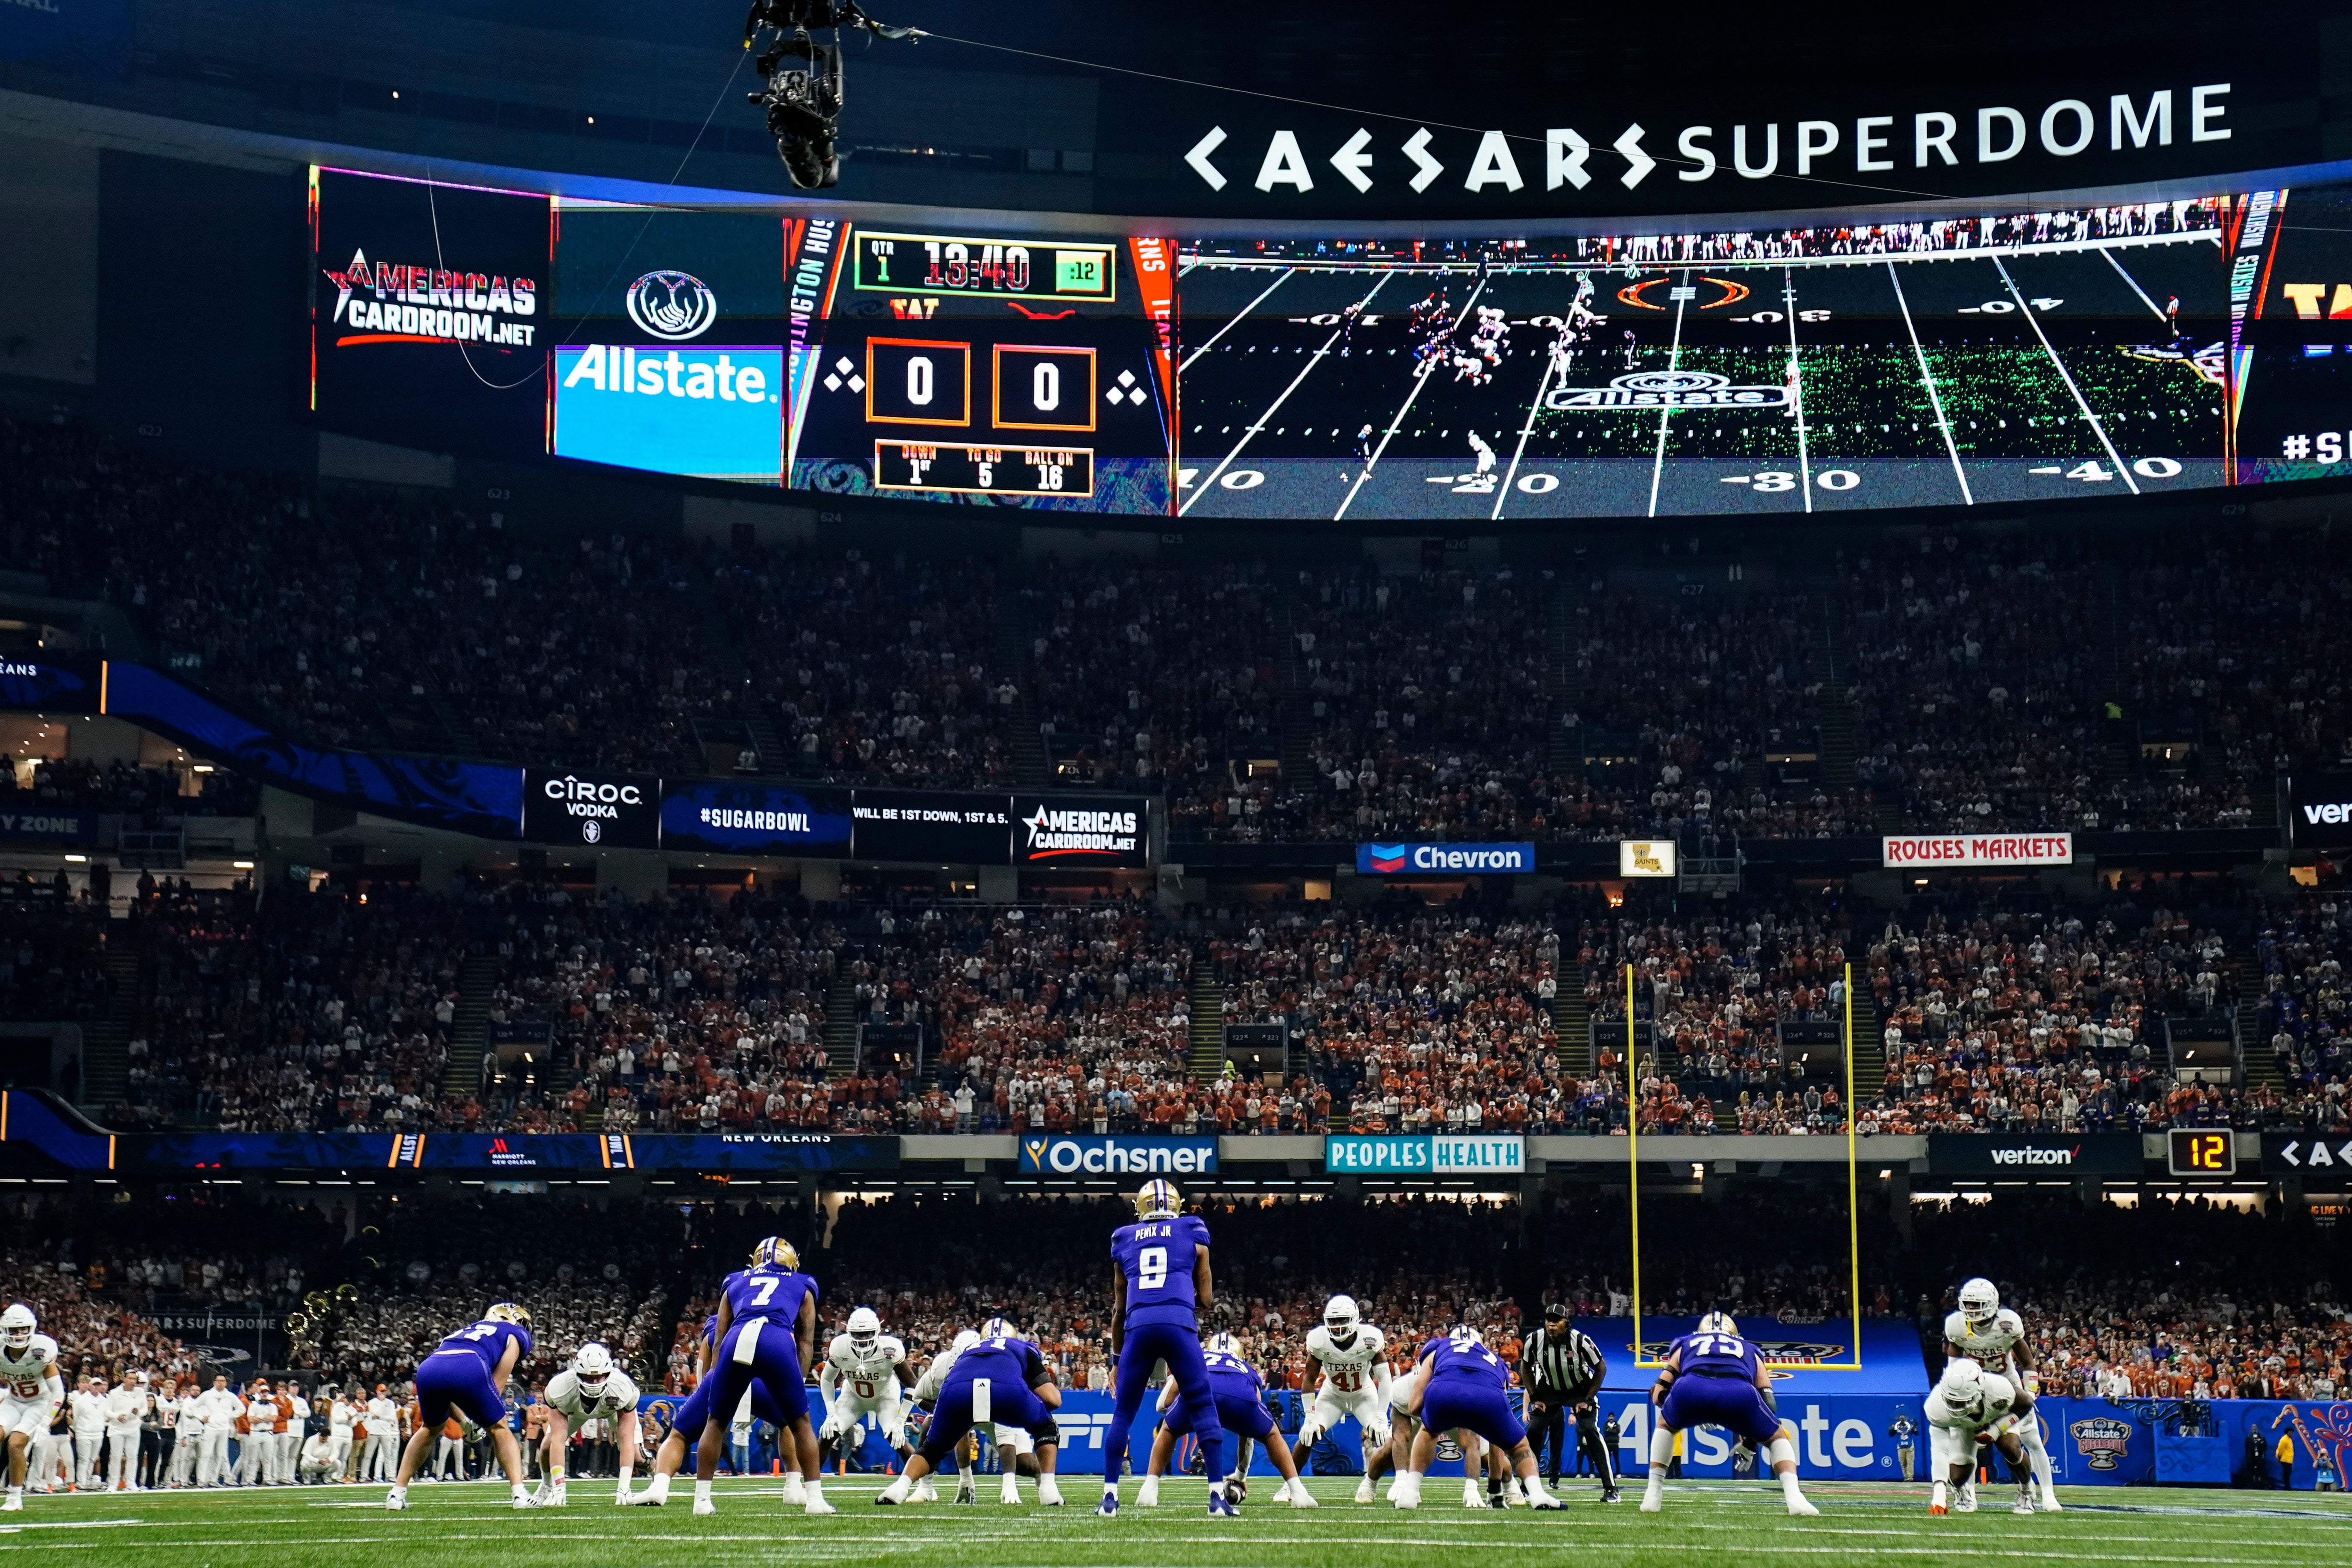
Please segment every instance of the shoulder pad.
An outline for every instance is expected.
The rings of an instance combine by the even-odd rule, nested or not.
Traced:
[[[881,1336],[879,1343],[887,1359],[895,1364],[904,1361],[906,1352],[903,1342],[896,1336]]]
[[[1358,1331],[1360,1338],[1369,1350],[1376,1352],[1384,1348],[1386,1343],[1385,1339],[1381,1331],[1369,1325],[1360,1325]]]
[[[853,1347],[849,1336],[845,1332],[836,1335],[827,1343],[827,1359],[847,1359],[853,1352]]]
[[[2021,1316],[2013,1310],[2004,1307],[1998,1311],[1995,1321],[1997,1326],[2021,1335],[2023,1331]]]

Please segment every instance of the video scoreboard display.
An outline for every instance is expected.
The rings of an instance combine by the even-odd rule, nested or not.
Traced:
[[[797,363],[791,482],[797,489],[957,502],[1164,515],[1172,508],[1172,247],[1160,240],[1097,242],[852,229],[818,329]]]
[[[2352,476],[2352,184],[2262,189],[2224,179],[2205,194],[2016,211],[1991,203],[1948,219],[1724,226],[1711,231],[1377,239],[1062,237],[941,214],[936,231],[731,208],[628,205],[318,168],[308,182],[308,405],[320,427],[440,453],[591,465],[842,495],[1145,517],[1421,524],[1453,534],[1494,522],[1992,506]]]

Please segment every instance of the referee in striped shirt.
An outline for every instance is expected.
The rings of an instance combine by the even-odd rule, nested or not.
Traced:
[[[1579,1452],[1591,1456],[1603,1486],[1603,1501],[1614,1502],[1620,1499],[1614,1459],[1601,1437],[1597,1420],[1597,1394],[1606,1371],[1605,1358],[1591,1337],[1570,1325],[1568,1307],[1553,1302],[1543,1309],[1543,1326],[1523,1341],[1520,1373],[1529,1405],[1528,1435],[1538,1458],[1546,1460],[1546,1482],[1552,1487],[1559,1485],[1567,1422],[1573,1417]]]

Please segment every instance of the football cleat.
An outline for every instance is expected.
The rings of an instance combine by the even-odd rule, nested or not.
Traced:
[[[1286,1493],[1288,1502],[1293,1508],[1310,1509],[1319,1507],[1318,1501],[1307,1489],[1304,1479],[1300,1478],[1289,1483]]]
[[[831,1515],[837,1512],[835,1506],[820,1495],[812,1495],[803,1505],[803,1512],[809,1515]]]
[[[1210,1517],[1240,1517],[1240,1509],[1233,1500],[1222,1493],[1213,1491],[1208,1500],[1207,1513]]]
[[[1117,1515],[1119,1507],[1117,1494],[1114,1489],[1106,1489],[1097,1510],[1097,1516],[1102,1517],[1112,1517]]]
[[[1614,1504],[1622,1501],[1622,1490],[1615,1487],[1609,1487],[1603,1490],[1601,1500],[1606,1504]]]
[[[0,1500],[0,1511],[22,1511],[24,1507],[22,1493],[12,1491],[5,1496],[5,1500]]]
[[[1950,1512],[1947,1503],[1940,1502],[1931,1502],[1928,1510],[1931,1515],[1939,1517],[1946,1516]]]
[[[2036,1510],[2032,1498],[2027,1494],[2021,1493],[2013,1500],[2011,1510],[2012,1513],[2021,1516],[2032,1516]]]
[[[692,1506],[692,1513],[696,1516],[715,1516],[718,1510],[713,1500],[708,1498],[698,1497]]]
[[[2043,1487],[2037,1501],[2037,1510],[2045,1513],[2063,1512],[2063,1509],[2053,1489],[2049,1487]]]
[[[397,1511],[405,1510],[411,1506],[404,1491],[394,1490],[388,1493],[384,1505],[387,1510]]]
[[[1378,1495],[1373,1479],[1368,1476],[1360,1482],[1355,1491],[1353,1500],[1359,1504],[1370,1504],[1377,1500]]]
[[[1802,1517],[1819,1517],[1820,1510],[1809,1500],[1801,1496],[1791,1496],[1787,1500],[1788,1512],[1792,1516]]]

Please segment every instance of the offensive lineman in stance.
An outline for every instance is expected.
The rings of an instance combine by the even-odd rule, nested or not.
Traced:
[[[1649,1478],[1641,1510],[1660,1512],[1664,1478],[1674,1453],[1675,1435],[1696,1424],[1725,1426],[1769,1455],[1791,1515],[1814,1516],[1819,1512],[1798,1488],[1796,1451],[1773,1409],[1768,1374],[1755,1348],[1739,1335],[1737,1323],[1727,1314],[1714,1311],[1702,1318],[1695,1332],[1679,1337],[1667,1352],[1650,1396],[1657,1411],[1652,1432]]]
[[[500,1462],[509,1478],[512,1505],[517,1510],[539,1506],[528,1490],[519,1441],[506,1421],[507,1406],[500,1391],[511,1379],[516,1366],[531,1347],[529,1312],[515,1303],[502,1302],[488,1307],[484,1319],[448,1337],[417,1366],[415,1379],[419,1417],[386,1499],[385,1508],[397,1511],[408,1508],[407,1488],[444,1424],[457,1411],[491,1433]]]
[[[2019,1313],[2000,1305],[1998,1289],[1990,1280],[1977,1277],[1967,1281],[1958,1292],[1958,1310],[1948,1315],[1944,1331],[1948,1357],[1973,1360],[1987,1373],[2002,1377],[2013,1390],[2012,1415],[2015,1435],[2024,1452],[2039,1495],[2037,1503],[2040,1512],[2063,1511],[2054,1489],[2054,1475],[2034,1405],[2041,1378]]]
[[[1439,1432],[1461,1429],[1480,1437],[1512,1462],[1530,1508],[1557,1510],[1566,1506],[1544,1489],[1524,1427],[1507,1405],[1507,1373],[1499,1358],[1484,1345],[1475,1328],[1459,1324],[1445,1336],[1428,1341],[1405,1387],[1402,1408],[1418,1412],[1422,1425],[1390,1494],[1392,1507],[1410,1510],[1420,1506],[1422,1481],[1434,1457]],[[1465,1444],[1465,1506],[1480,1506],[1475,1495],[1475,1457]]]
[[[1223,1436],[1212,1384],[1197,1335],[1198,1316],[1213,1300],[1208,1230],[1199,1217],[1181,1213],[1181,1196],[1171,1183],[1154,1178],[1134,1198],[1139,1223],[1119,1227],[1113,1236],[1111,1342],[1118,1358],[1111,1440],[1105,1444],[1105,1489],[1098,1513],[1108,1516],[1118,1513],[1118,1480],[1124,1454],[1118,1436],[1131,1430],[1156,1365],[1163,1361],[1178,1389],[1184,1420],[1200,1442],[1211,1489],[1207,1510],[1211,1517],[1238,1515],[1226,1492]]]

